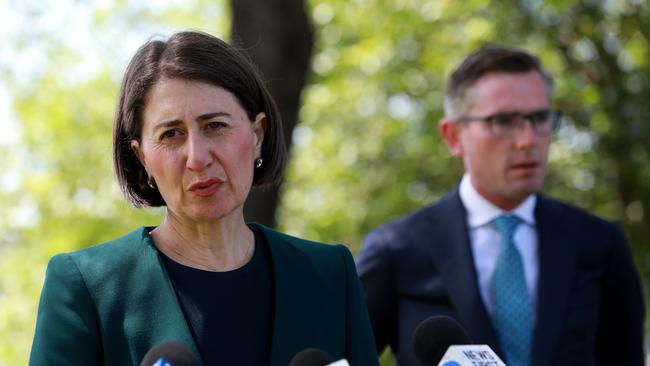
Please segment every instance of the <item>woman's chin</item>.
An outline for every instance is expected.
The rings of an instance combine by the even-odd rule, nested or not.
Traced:
[[[195,207],[190,210],[184,215],[190,221],[197,222],[203,222],[208,223],[217,222],[228,217],[230,217],[238,212],[237,207],[224,207],[221,205],[217,206],[211,206]]]

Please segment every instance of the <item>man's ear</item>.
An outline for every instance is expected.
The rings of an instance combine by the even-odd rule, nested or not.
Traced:
[[[252,124],[253,130],[255,137],[254,142],[257,156],[261,155],[262,146],[264,139],[267,126],[267,118],[265,112],[260,112],[255,118]]]
[[[146,166],[143,154],[140,145],[139,141],[136,140],[136,139],[132,139],[130,145],[132,150],[140,162],[142,166],[146,168]]]
[[[445,141],[447,145],[449,150],[453,156],[459,157],[463,156],[464,153],[462,144],[460,140],[460,136],[462,132],[464,127],[460,121],[444,117],[440,120],[439,127],[439,131]]]

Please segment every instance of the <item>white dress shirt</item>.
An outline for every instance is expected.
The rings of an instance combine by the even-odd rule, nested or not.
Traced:
[[[507,212],[495,206],[479,194],[472,185],[469,175],[465,174],[461,181],[459,190],[460,198],[467,212],[467,220],[471,245],[480,293],[488,312],[492,317],[494,310],[494,306],[492,290],[492,280],[501,245],[501,236],[494,226],[489,222],[502,214],[515,214],[521,221],[514,234],[514,241],[522,259],[527,286],[531,302],[533,317],[535,321],[538,277],[538,238],[534,213],[536,202],[536,195],[531,195],[517,207],[511,211]]]

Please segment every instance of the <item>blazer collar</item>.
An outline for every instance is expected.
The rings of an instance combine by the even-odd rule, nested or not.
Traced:
[[[265,238],[270,249],[274,280],[275,314],[273,322],[271,357],[271,366],[283,366],[299,351],[310,345],[300,345],[301,339],[307,339],[310,331],[317,329],[317,324],[304,324],[313,318],[310,314],[309,298],[302,300],[301,295],[312,293],[311,286],[321,280],[311,278],[313,272],[308,269],[308,260],[304,258],[304,254],[289,243],[287,237],[262,225],[253,223],[249,225],[258,229]],[[142,267],[140,278],[146,287],[145,294],[140,298],[142,305],[137,307],[134,319],[142,319],[150,330],[135,338],[141,338],[138,343],[144,352],[142,356],[152,347],[165,340],[174,340],[182,342],[194,352],[198,366],[202,364],[199,353],[170,279],[149,232],[152,228],[143,227],[134,234],[139,235],[139,240],[142,244],[140,263]],[[300,273],[304,275],[300,278],[295,278],[291,273]]]
[[[432,257],[438,268],[443,282],[448,288],[449,295],[459,321],[472,337],[474,342],[490,344],[498,352],[498,342],[491,321],[481,298],[469,240],[469,234],[466,219],[466,212],[459,195],[458,187],[430,209],[427,218],[430,224],[421,226],[422,233],[417,234],[424,238],[432,237],[431,232],[435,232],[435,242],[429,245]]]

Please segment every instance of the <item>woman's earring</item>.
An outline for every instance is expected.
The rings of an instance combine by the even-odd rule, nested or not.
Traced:
[[[151,189],[156,189],[156,184],[154,178],[148,175],[147,184]]]
[[[261,167],[263,163],[263,159],[260,157],[254,160],[256,161],[254,162],[255,166],[256,169]]]

